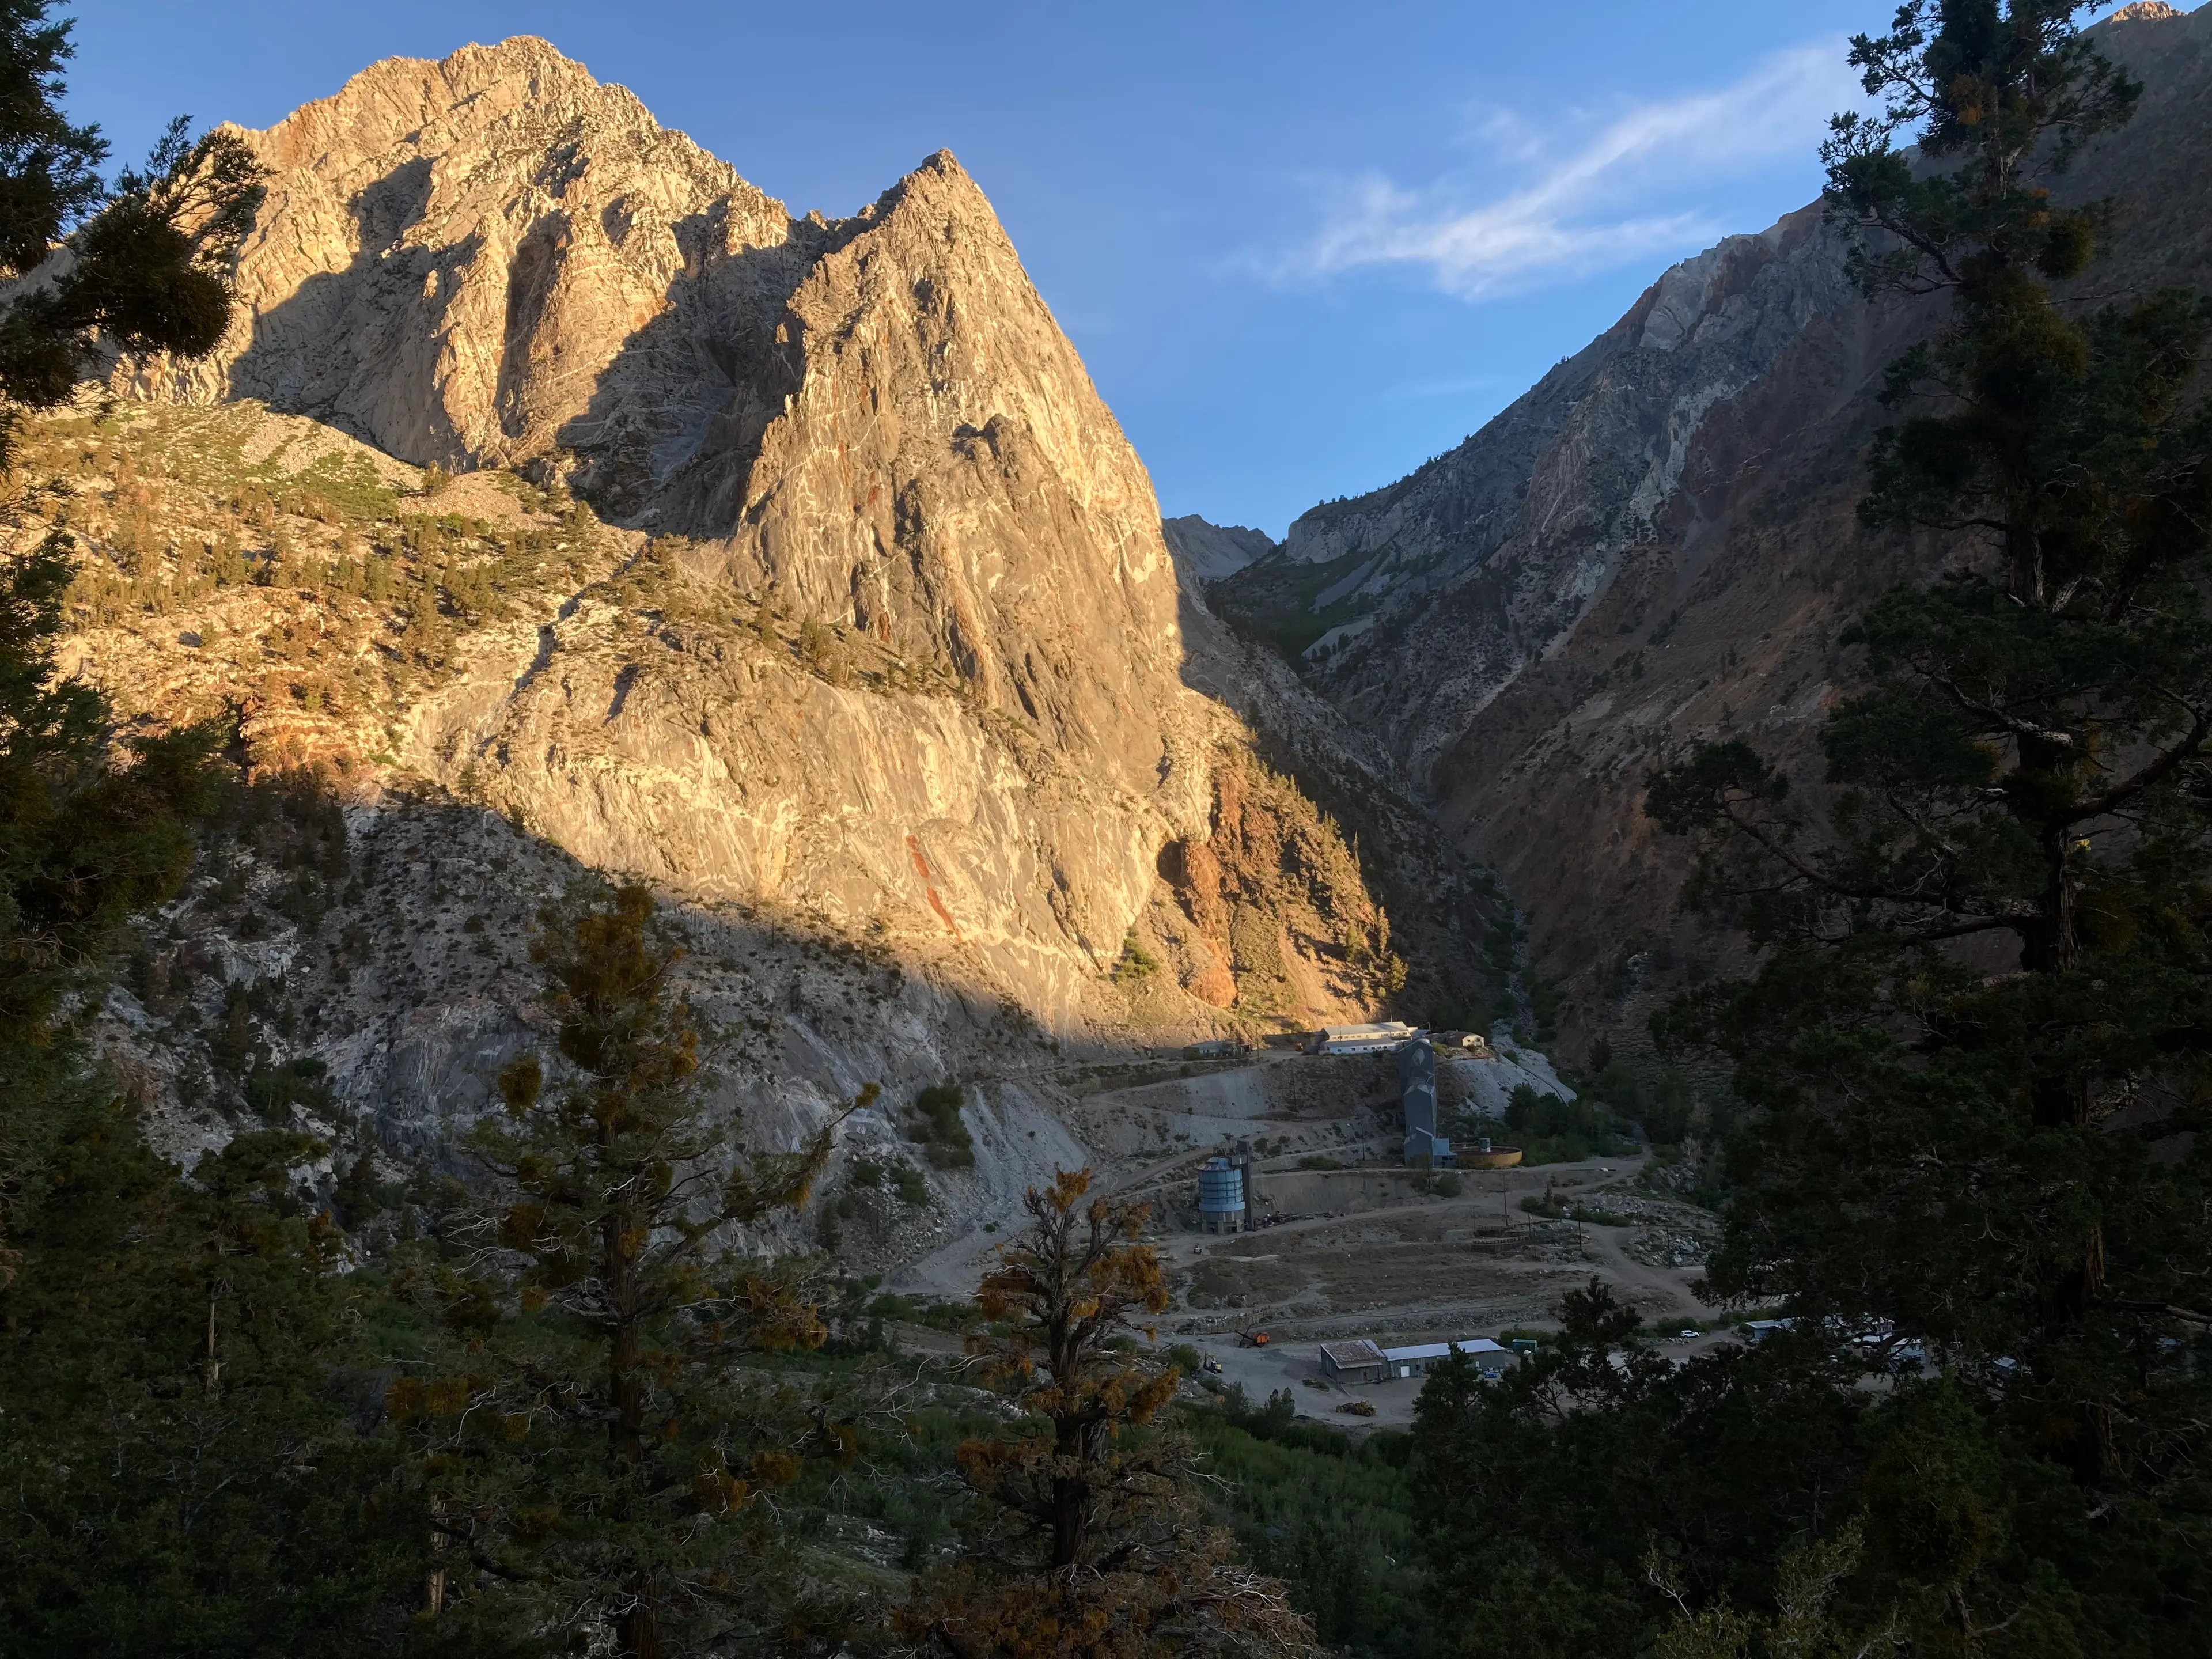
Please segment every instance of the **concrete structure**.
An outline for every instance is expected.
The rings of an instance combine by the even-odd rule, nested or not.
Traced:
[[[1416,1028],[1397,1022],[1323,1027],[1309,1040],[1309,1049],[1315,1053],[1332,1054],[1377,1053],[1398,1049],[1420,1035]]]
[[[1251,1142],[1249,1138],[1239,1137],[1233,1149],[1225,1154],[1238,1174],[1246,1206],[1246,1224],[1248,1228],[1257,1224],[1261,1202]]]
[[[1228,1157],[1218,1156],[1207,1159],[1199,1172],[1199,1209],[1200,1231],[1207,1232],[1232,1234],[1244,1231],[1248,1216],[1243,1170]]]
[[[1520,1166],[1524,1151],[1517,1147],[1496,1146],[1487,1136],[1477,1139],[1472,1149],[1462,1148],[1455,1153],[1459,1167],[1474,1170],[1501,1170]]]
[[[1418,1037],[1398,1048],[1398,1067],[1404,1131],[1403,1155],[1407,1164],[1443,1168],[1455,1162],[1451,1144],[1438,1131],[1436,1056],[1432,1044],[1425,1037]]]

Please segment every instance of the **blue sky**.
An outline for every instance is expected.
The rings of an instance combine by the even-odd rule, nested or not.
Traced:
[[[1665,266],[1730,232],[1760,229],[1817,192],[1816,147],[1826,114],[1851,96],[1841,40],[1887,21],[1892,0],[1609,0],[1334,3],[1199,0],[1078,6],[1035,0],[927,5],[866,0],[105,0],[81,7],[70,105],[135,157],[173,112],[264,127],[380,56],[440,56],[468,41],[540,33],[800,211],[851,212],[937,148],[951,147],[992,198],[1030,271],[1152,471],[1165,511],[1282,530],[1316,501],[1379,487],[1455,443],[1616,319]]]

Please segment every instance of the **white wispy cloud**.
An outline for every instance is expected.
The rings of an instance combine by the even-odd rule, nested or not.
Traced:
[[[1462,175],[1411,189],[1375,173],[1326,187],[1322,231],[1285,266],[1282,275],[1318,276],[1381,264],[1428,266],[1445,290],[1474,300],[1522,289],[1549,276],[1578,274],[1652,257],[1692,252],[1723,234],[1711,211],[1698,202],[1700,187],[1816,145],[1830,113],[1862,100],[1840,42],[1820,42],[1771,58],[1736,83],[1717,91],[1637,106],[1599,122],[1566,118],[1551,129],[1506,111],[1486,115],[1475,132],[1490,173],[1486,189]]]

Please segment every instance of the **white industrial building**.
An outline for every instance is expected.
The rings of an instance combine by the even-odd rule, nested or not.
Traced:
[[[1398,1021],[1368,1024],[1326,1026],[1308,1041],[1310,1052],[1330,1054],[1362,1054],[1394,1051],[1419,1036],[1419,1029]]]
[[[1366,1339],[1324,1343],[1320,1349],[1323,1374],[1349,1382],[1373,1382],[1424,1376],[1436,1362],[1455,1352],[1468,1355],[1486,1367],[1511,1356],[1510,1352],[1492,1340],[1478,1338],[1451,1342],[1383,1347]]]

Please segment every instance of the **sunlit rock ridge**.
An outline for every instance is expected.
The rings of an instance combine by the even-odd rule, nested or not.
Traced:
[[[1036,1007],[1065,1006],[1083,975],[1112,964],[1152,884],[1163,842],[1206,834],[1215,709],[1181,686],[1175,580],[1149,479],[972,179],[940,152],[852,218],[798,217],[544,41],[521,38],[433,61],[388,59],[247,142],[272,170],[269,198],[237,268],[241,308],[222,349],[204,363],[137,365],[121,378],[143,397],[185,403],[249,398],[331,424],[404,461],[459,471],[501,466],[572,484],[616,521],[684,543],[684,565],[747,616],[760,602],[889,665],[902,691],[702,660],[672,630],[643,657],[617,648],[587,605],[560,617],[417,719],[414,760],[441,777],[469,769],[488,798],[592,863],[658,872],[708,894],[762,896],[972,948]]]

